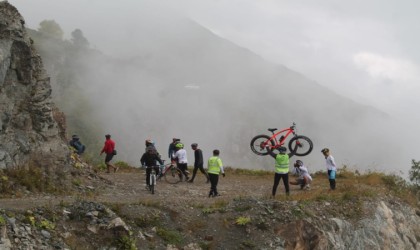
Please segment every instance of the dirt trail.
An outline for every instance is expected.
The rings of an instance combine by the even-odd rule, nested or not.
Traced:
[[[165,180],[160,180],[157,185],[155,194],[153,196],[145,187],[145,176],[143,171],[137,170],[132,172],[120,172],[109,174],[101,173],[100,176],[112,182],[112,185],[107,185],[103,188],[97,188],[96,195],[55,196],[51,195],[31,195],[27,197],[0,199],[0,208],[5,209],[14,209],[23,210],[35,207],[49,205],[55,205],[61,202],[71,202],[80,199],[99,202],[116,203],[131,203],[149,199],[158,202],[179,205],[193,202],[205,204],[213,203],[215,199],[232,199],[236,197],[267,197],[270,193],[273,181],[271,176],[228,175],[224,178],[220,176],[218,187],[219,192],[221,196],[216,198],[208,198],[208,194],[210,187],[202,173],[198,173],[194,183],[183,182],[176,184],[170,184],[165,182]],[[278,194],[283,194],[284,191],[282,185],[279,185]]]

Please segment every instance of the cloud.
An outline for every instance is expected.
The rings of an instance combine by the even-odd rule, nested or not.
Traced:
[[[414,84],[414,81],[420,80],[420,74],[419,76],[420,69],[419,65],[417,65],[407,60],[403,59],[387,57],[380,55],[368,52],[359,52],[353,56],[353,61],[358,68],[366,71],[371,77],[381,79],[387,79],[395,81],[403,81],[409,84]]]

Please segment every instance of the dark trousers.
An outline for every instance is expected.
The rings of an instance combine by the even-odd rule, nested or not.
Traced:
[[[146,170],[146,183],[148,187],[150,184],[150,176],[152,168],[155,170],[156,176],[158,176],[159,172],[159,168],[158,166],[155,166],[151,167],[147,167]]]
[[[209,176],[208,175],[204,169],[203,165],[202,164],[198,166],[194,166],[193,173],[191,180],[192,181],[193,181],[195,177],[198,170],[198,168],[201,172],[202,173],[206,176],[207,180],[209,180]]]
[[[219,175],[217,174],[212,174],[210,173],[208,174],[211,185],[209,196],[209,197],[212,196],[216,196],[218,195],[217,186],[219,178]]]
[[[335,190],[336,186],[336,183],[335,176],[332,180],[331,178],[331,174],[332,170],[328,170],[328,175],[329,179],[330,187],[331,190]]]
[[[178,163],[177,165],[178,167],[184,175],[186,178],[187,179],[188,179],[188,175],[186,171],[187,171],[187,163]]]
[[[289,193],[289,188],[288,173],[283,174],[277,173],[276,173],[274,177],[274,183],[272,191],[272,196],[275,196],[277,188],[280,182],[280,179],[283,179],[284,187],[285,185],[285,189],[287,196]]]

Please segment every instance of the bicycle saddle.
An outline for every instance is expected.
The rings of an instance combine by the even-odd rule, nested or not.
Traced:
[[[268,131],[273,132],[277,130],[277,128],[269,128]]]

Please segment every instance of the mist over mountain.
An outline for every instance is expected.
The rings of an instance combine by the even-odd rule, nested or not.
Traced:
[[[324,169],[324,160],[319,150],[329,146],[340,165],[345,164],[363,169],[368,168],[391,170],[402,169],[403,158],[386,145],[392,144],[385,131],[392,126],[391,117],[376,109],[356,103],[281,65],[271,63],[252,52],[216,35],[189,18],[166,14],[164,19],[154,15],[139,15],[138,20],[123,29],[129,29],[132,39],[121,41],[115,46],[123,51],[131,50],[130,56],[115,58],[107,55],[107,51],[101,52],[87,48],[71,54],[73,63],[66,64],[59,72],[73,72],[73,86],[67,90],[76,89],[84,104],[75,109],[61,108],[73,119],[83,119],[90,127],[89,131],[98,133],[90,136],[98,139],[100,145],[104,133],[111,133],[116,140],[119,151],[118,159],[138,165],[139,157],[144,151],[144,140],[149,138],[155,141],[162,155],[166,156],[167,146],[173,137],[180,137],[188,149],[192,142],[198,143],[207,158],[215,147],[221,150],[225,165],[248,168],[272,168],[272,158],[254,155],[250,150],[249,142],[256,134],[269,134],[268,127],[285,128],[296,122],[299,133],[310,137],[314,143],[313,154],[300,158],[313,169]],[[50,72],[53,76],[52,86],[63,86],[58,73]],[[110,24],[109,35],[114,39],[122,30],[113,30]],[[84,127],[70,128],[71,133],[83,134]],[[45,65],[58,65],[46,57]],[[101,149],[90,146],[89,151],[95,153]],[[84,109],[91,109],[88,116],[82,114]],[[190,161],[194,159],[189,151]]]

